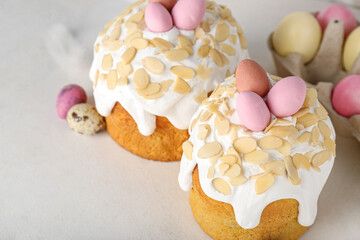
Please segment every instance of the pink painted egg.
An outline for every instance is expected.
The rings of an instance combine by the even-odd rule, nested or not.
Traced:
[[[58,95],[57,97],[57,101],[56,105],[57,109],[57,113],[60,118],[65,119],[70,108],[75,105],[81,103],[86,103],[87,101],[87,97],[85,92],[82,87],[79,86],[74,84],[64,86]]]
[[[316,18],[319,22],[323,31],[324,32],[329,22],[336,19],[342,21],[344,24],[344,33],[345,39],[358,25],[357,20],[352,13],[348,8],[340,4],[334,4],[320,11]]]
[[[205,0],[179,0],[176,4],[172,10],[172,15],[174,23],[174,24],[178,29],[185,30],[193,30],[197,28],[202,20],[204,16],[206,9],[206,4]]]
[[[270,112],[263,99],[257,94],[253,92],[247,91],[243,91],[238,94],[236,101],[236,105],[237,113],[242,124],[247,128],[252,131],[263,131],[268,125],[270,121]]]
[[[170,31],[173,27],[173,22],[170,14],[168,10],[161,4],[157,2],[151,2],[153,3],[149,3],[145,11],[145,20],[147,27],[151,32],[158,33]]]
[[[236,72],[236,85],[239,92],[246,91],[251,91],[256,93],[262,97],[266,96],[268,92],[270,87],[270,83],[266,72],[258,63],[254,61],[249,59],[244,59],[246,60],[241,61],[238,66]]]
[[[267,96],[267,104],[271,112],[277,117],[288,117],[292,115],[298,111],[302,106],[304,102],[306,95],[306,84],[302,78],[294,76],[284,78],[274,85],[270,90]]]
[[[341,80],[335,88],[332,95],[332,104],[337,113],[345,117],[350,117],[360,114],[360,75],[351,75]]]
[[[148,3],[157,2],[161,4],[169,11],[171,11],[171,10],[174,6],[176,4],[177,0],[149,0]]]

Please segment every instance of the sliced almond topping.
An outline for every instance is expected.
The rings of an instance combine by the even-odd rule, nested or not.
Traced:
[[[311,145],[314,146],[318,145],[319,143],[320,131],[319,127],[315,126],[314,126],[311,133]]]
[[[95,74],[94,81],[94,86],[96,89],[97,83],[98,85],[99,74],[99,70],[97,70]]]
[[[221,67],[225,66],[225,63],[222,56],[223,56],[220,52],[215,49],[210,49],[210,53],[209,54],[211,58],[215,63],[216,64]]]
[[[210,44],[210,40],[208,38],[204,37],[202,38],[201,39],[202,43],[206,45]]]
[[[329,161],[330,155],[331,157],[331,152],[327,150],[323,150],[323,151],[317,153],[313,156],[311,161],[313,166],[317,167],[320,166],[326,162],[328,159]]]
[[[219,153],[209,159],[209,161],[212,165],[216,164],[216,163],[220,158],[223,154],[223,150],[222,149]]]
[[[121,57],[123,61],[125,64],[129,64],[132,61],[136,54],[136,49],[132,47],[130,48],[128,48]]]
[[[144,18],[144,13],[145,11],[143,10],[141,11],[140,11],[131,16],[127,21],[128,22],[133,22],[137,23]]]
[[[137,89],[137,94],[141,96],[152,96],[160,92],[161,88],[161,85],[158,83],[149,83],[147,87],[144,89]]]
[[[207,178],[210,179],[214,177],[215,170],[213,165],[211,165],[208,170]]]
[[[269,154],[266,152],[259,150],[255,150],[249,153],[245,153],[243,157],[246,162],[254,164],[262,164],[268,161],[269,157]]]
[[[246,182],[247,181],[246,177],[245,177],[242,175],[232,178],[229,179],[230,184],[234,186],[238,186]]]
[[[297,169],[303,168],[307,170],[308,172],[310,169],[311,165],[308,159],[308,158],[301,154],[297,153],[293,156],[293,162],[294,164]]]
[[[152,42],[156,47],[157,48],[161,51],[164,52],[168,51],[174,48],[174,46],[169,42],[163,39],[159,38],[155,38],[151,40],[153,41]]]
[[[309,132],[305,132],[301,134],[297,139],[299,143],[309,143],[311,135],[311,133]]]
[[[108,75],[107,78],[107,86],[109,90],[114,90],[116,87],[118,79],[117,74],[115,70],[111,70]]]
[[[320,130],[321,134],[324,138],[326,137],[330,137],[331,135],[331,131],[329,127],[322,121],[319,121],[318,124],[318,126]]]
[[[234,46],[237,42],[237,36],[235,35],[230,35],[229,38],[230,41]]]
[[[195,28],[195,35],[196,39],[200,39],[201,38],[205,35],[205,31],[201,28],[197,28],[196,30]]]
[[[211,47],[207,45],[205,45],[201,46],[198,50],[198,55],[200,58],[204,58],[208,56],[210,51]]]
[[[280,124],[292,124],[292,121],[286,119],[280,118],[278,118],[277,123]]]
[[[227,44],[221,44],[220,47],[221,51],[225,52],[226,54],[230,56],[234,56],[236,52],[236,50],[234,48]]]
[[[186,94],[190,92],[191,92],[191,88],[189,84],[185,81],[182,79],[178,77],[175,81],[173,88],[173,91],[180,94]]]
[[[266,171],[273,173],[274,175],[283,176],[285,173],[285,166],[283,161],[279,160],[273,160],[268,163],[260,165],[262,166],[260,167]]]
[[[140,38],[136,38],[132,40],[130,44],[131,44],[131,46],[139,50],[147,48],[149,45],[149,43],[147,39]]]
[[[324,140],[325,145],[328,150],[332,152],[335,157],[336,155],[336,145],[334,141],[330,138],[329,137],[325,137]]]
[[[218,165],[219,173],[220,174],[218,175],[223,176],[227,169],[228,171],[229,167],[229,164],[221,163]]]
[[[123,41],[119,40],[114,41],[110,42],[109,46],[109,50],[113,52],[114,52],[120,49],[123,45]]]
[[[257,178],[255,182],[255,191],[257,195],[261,194],[265,192],[274,184],[275,180],[275,178],[272,173],[266,173],[266,174]]]
[[[241,166],[241,161],[240,157],[238,153],[233,147],[229,147],[227,151],[226,150],[226,155],[230,156],[234,156],[236,159],[237,163]],[[227,161],[231,161],[229,160],[224,160]]]
[[[96,44],[94,49],[97,54],[99,52],[100,44],[98,43]]]
[[[119,87],[120,86],[124,86],[128,84],[128,78],[126,77],[120,77],[119,81],[118,82]]]
[[[105,81],[107,78],[107,74],[100,74],[99,78],[101,81]]]
[[[138,68],[134,74],[133,81],[137,89],[144,89],[149,85],[150,81],[149,75],[148,74],[144,69],[140,68],[139,70]]]
[[[177,76],[184,79],[191,79],[195,77],[195,71],[190,68],[185,66],[179,65],[171,67],[171,72]]]
[[[179,46],[182,47],[191,47],[192,45],[191,41],[185,36],[183,35],[179,35],[177,41],[178,39]]]
[[[225,177],[226,176],[230,178],[233,178],[239,176],[241,173],[241,169],[239,165],[237,164],[232,165],[225,173]]]
[[[201,104],[207,97],[207,94],[205,90],[201,90],[200,92],[193,97],[194,101],[195,101]]]
[[[186,50],[182,49],[175,49],[166,52],[166,56],[167,60],[174,62],[179,62],[185,60],[187,57],[188,59],[189,54]]]
[[[124,64],[123,60],[122,62],[121,60],[116,66],[117,73],[121,76],[124,77],[126,77],[132,73],[133,69],[131,65],[132,64]]]
[[[275,126],[271,128],[268,132],[269,135],[275,136],[280,138],[284,138],[292,136],[296,136],[298,132],[298,131],[295,127],[291,125],[286,125],[288,126]]]
[[[226,40],[229,36],[230,34],[230,30],[229,26],[225,23],[221,23],[216,26],[215,40],[218,42],[222,42]]]
[[[144,19],[140,21],[139,21],[137,25],[137,27],[140,31],[144,31],[146,28],[146,26],[147,28],[146,23]]]
[[[313,169],[317,172],[321,172],[321,169],[319,167],[311,165],[312,169]]]
[[[206,21],[202,21],[200,24],[200,26],[204,31],[204,32],[208,33],[206,32],[210,32],[210,24]]]
[[[241,138],[237,138],[234,142],[233,145],[235,149],[238,153],[249,153],[255,150],[257,146],[257,143],[255,139],[251,137],[239,137]]]
[[[220,86],[220,84],[213,92],[211,96],[214,98],[220,98],[224,92],[225,91],[225,87],[224,86]]]
[[[289,180],[291,181],[293,185],[299,185],[301,183],[301,179],[299,178],[297,170],[294,165],[291,157],[290,156],[286,156],[284,160],[286,170],[287,170]]]
[[[265,136],[257,141],[258,146],[262,149],[265,150],[269,150],[276,149],[282,146],[283,144],[283,142],[281,138],[274,136]]]
[[[241,44],[242,49],[246,49],[248,48],[247,44],[247,40],[244,34],[238,34],[239,39]]]
[[[164,70],[164,65],[161,61],[156,58],[152,57],[146,57],[142,59],[142,63],[145,68],[150,72],[156,74],[161,74]]]
[[[212,184],[217,191],[225,195],[230,195],[231,193],[231,188],[229,184],[223,179],[219,178],[215,178],[214,180],[213,178]]]
[[[207,110],[201,115],[199,120],[201,121],[199,122],[204,122],[208,120],[212,115],[213,113]]]
[[[121,27],[120,27],[113,29],[109,36],[111,41],[113,41],[118,40],[121,34]]]
[[[283,139],[283,143],[281,147],[277,149],[276,150],[284,156],[289,156],[291,152],[291,146],[289,142]]]
[[[312,150],[310,151],[305,153],[304,155],[308,160],[309,161],[310,161],[314,153],[314,150]]]
[[[198,157],[204,159],[212,157],[216,155],[221,151],[222,151],[222,147],[220,143],[218,142],[209,142],[211,143],[207,143],[199,149],[198,153]]]
[[[203,140],[206,139],[207,135],[208,136],[210,132],[210,125],[206,124],[203,124],[199,126],[198,135],[199,136],[197,136],[199,140]]]
[[[167,92],[170,87],[174,81],[172,80],[165,80],[161,82],[161,91],[163,92]]]
[[[225,155],[221,157],[222,162],[230,165],[236,164],[235,163],[239,160],[235,157],[237,156],[231,155]]]
[[[268,125],[264,131],[264,133],[267,133],[274,125],[277,121],[279,119],[276,118],[274,119],[273,120],[269,125]]]
[[[328,116],[328,113],[324,107],[320,104],[320,107],[315,108],[315,113],[319,116],[320,120],[326,120]]]
[[[113,59],[111,54],[108,54],[103,57],[102,65],[101,65],[103,70],[106,71],[110,69],[112,67],[113,63]]]
[[[315,124],[320,120],[318,116],[314,114],[310,113],[308,113],[302,116],[303,117],[298,117],[297,119],[297,123],[298,123],[302,124],[305,128],[309,127]]]
[[[304,129],[304,126],[302,124],[298,123],[296,123],[296,129],[299,130],[299,131]]]
[[[128,34],[125,39],[124,42],[124,43],[127,48],[131,48],[132,46],[132,40],[139,38],[142,38],[143,36],[144,35],[140,32],[136,32],[138,31],[131,33],[128,32]]]
[[[226,118],[221,119],[218,115],[215,118],[214,122],[215,124],[215,128],[217,129],[219,137],[227,134],[230,130],[230,123],[228,119]]]
[[[312,88],[308,88],[310,89],[307,89],[305,100],[303,106],[304,107],[312,107],[316,104],[317,100],[317,93],[316,89]]]
[[[183,143],[182,146],[183,151],[185,155],[188,160],[192,160],[193,146],[193,144],[189,141],[187,141]]]
[[[211,68],[207,68],[206,66],[202,65],[198,65],[196,68],[197,75],[198,75],[200,79],[206,79],[210,76],[211,70]]]

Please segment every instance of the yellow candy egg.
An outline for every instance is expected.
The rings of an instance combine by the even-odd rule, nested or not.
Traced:
[[[346,41],[344,46],[343,59],[343,64],[346,71],[352,70],[351,69],[354,63],[360,54],[360,27],[358,27],[353,31],[351,32]]]
[[[322,34],[320,25],[316,19],[312,14],[305,12],[294,12],[283,19],[279,24],[274,32],[272,39],[273,45],[275,50],[278,54],[282,56],[286,56],[291,53],[298,53],[302,55],[302,59],[305,64],[313,59],[317,52],[321,42]]]

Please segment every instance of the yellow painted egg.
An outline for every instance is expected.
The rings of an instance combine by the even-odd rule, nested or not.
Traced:
[[[346,71],[350,71],[352,67],[357,58],[359,57],[360,53],[360,27],[358,27],[353,31],[351,32],[346,41],[344,46],[343,59],[343,64]]]
[[[274,48],[277,53],[282,56],[286,56],[291,53],[298,53],[302,55],[302,59],[305,64],[313,59],[317,52],[321,42],[322,34],[320,25],[316,19],[312,14],[305,12],[294,12],[283,19],[278,25],[272,37],[272,40]]]

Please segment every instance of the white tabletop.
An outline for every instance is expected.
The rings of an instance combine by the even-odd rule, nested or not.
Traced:
[[[179,163],[161,163],[141,159],[123,150],[104,132],[90,137],[77,134],[68,127],[66,121],[59,119],[56,114],[55,103],[58,91],[67,83],[77,83],[85,88],[92,103],[91,85],[86,72],[89,67],[90,57],[84,70],[73,69],[70,62],[66,72],[55,63],[44,46],[44,39],[53,24],[62,23],[71,29],[85,48],[90,51],[96,36],[104,24],[122,11],[128,2],[121,0],[31,0],[1,0],[0,5],[0,84],[0,239],[142,239],[209,239],[193,218],[188,200],[188,194],[180,189],[177,182]],[[337,137],[337,159],[331,175],[319,199],[318,215],[315,223],[301,239],[360,239],[360,144],[353,139]],[[275,72],[271,56],[266,46],[266,38],[283,16],[296,10],[315,11],[329,4],[323,2],[294,0],[235,0],[220,1],[229,6],[246,32],[251,56],[265,67],[268,72]],[[360,12],[355,13],[360,20]]]

